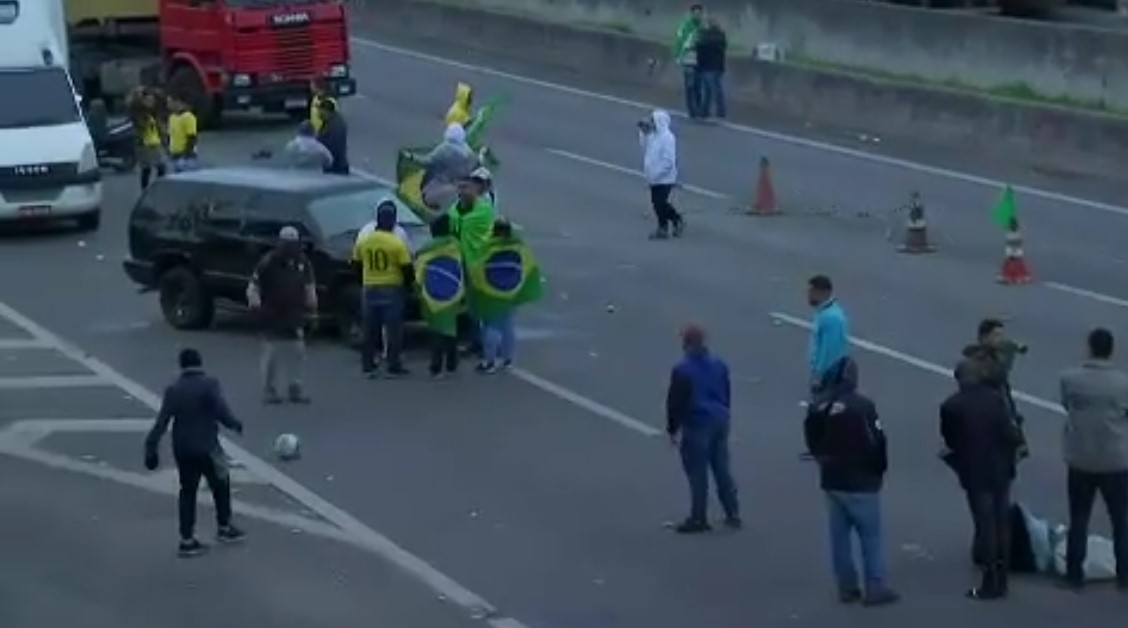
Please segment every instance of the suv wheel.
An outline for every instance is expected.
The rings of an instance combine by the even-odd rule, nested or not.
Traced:
[[[162,312],[167,322],[176,329],[191,330],[206,328],[211,325],[215,314],[215,307],[213,299],[201,282],[197,274],[186,266],[177,266],[163,273],[159,281],[159,296]]]
[[[101,219],[101,210],[99,209],[92,212],[79,216],[76,221],[78,230],[81,232],[91,232],[99,230]]]

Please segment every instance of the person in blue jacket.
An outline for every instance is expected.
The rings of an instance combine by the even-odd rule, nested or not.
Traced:
[[[808,280],[808,302],[815,311],[812,323],[808,354],[810,375],[810,385],[813,396],[819,396],[825,378],[832,368],[848,355],[849,345],[849,327],[847,315],[835,297],[833,284],[830,278],[824,275],[816,275]]]
[[[667,432],[673,444],[678,447],[691,492],[691,508],[689,517],[674,529],[680,534],[693,534],[711,530],[707,515],[710,469],[716,484],[718,497],[725,512],[725,525],[733,530],[741,527],[737,488],[730,471],[729,444],[731,405],[731,387],[728,367],[725,362],[711,353],[706,346],[704,330],[691,324],[682,331],[683,358],[673,367],[667,394]]]

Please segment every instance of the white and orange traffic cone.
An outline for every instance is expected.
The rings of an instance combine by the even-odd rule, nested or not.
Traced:
[[[1025,258],[1024,249],[1024,241],[1017,218],[1012,218],[1005,236],[1004,259],[997,282],[1007,285],[1018,285],[1030,283],[1033,277]]]

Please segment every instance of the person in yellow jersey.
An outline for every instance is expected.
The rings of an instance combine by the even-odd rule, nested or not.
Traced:
[[[412,289],[414,274],[413,262],[407,245],[395,233],[397,218],[394,205],[387,204],[378,208],[375,230],[356,242],[353,253],[353,261],[360,266],[363,286],[361,302],[363,325],[363,335],[361,357],[363,374],[370,378],[376,377],[380,369],[379,356],[386,351],[387,375],[395,377],[409,374],[402,364],[402,344],[404,312],[408,292]]]
[[[170,96],[168,100],[171,113],[168,119],[169,153],[174,173],[195,169],[197,162],[198,121],[196,116],[190,109],[185,101],[175,96]]]
[[[337,101],[331,96],[328,82],[323,79],[317,79],[311,82],[311,91],[312,97],[310,102],[309,121],[313,126],[315,134],[320,134],[325,124],[326,120],[323,112],[325,108],[323,103],[330,102],[336,107]]]
[[[163,99],[154,88],[140,87],[132,92],[127,101],[132,122],[137,133],[137,162],[140,168],[140,182],[142,189],[147,188],[152,179],[154,172],[158,177],[166,175],[164,139],[160,121],[162,120]]]
[[[468,84],[459,82],[456,87],[455,98],[453,103],[448,110],[445,117],[445,121],[448,126],[452,124],[458,124],[465,128],[473,118],[473,88]]]

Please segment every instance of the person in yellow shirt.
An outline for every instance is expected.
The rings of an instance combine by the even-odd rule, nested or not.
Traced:
[[[142,189],[147,188],[154,173],[159,177],[166,175],[164,139],[160,123],[163,98],[154,89],[146,87],[139,87],[132,92],[127,101],[131,119],[137,134],[137,159],[140,169],[140,181]]]
[[[325,124],[325,118],[323,114],[323,102],[331,102],[335,107],[337,104],[336,100],[330,94],[328,83],[323,79],[318,79],[311,82],[311,90],[312,96],[310,104],[309,121],[313,126],[315,134],[319,134],[322,130]]]
[[[448,110],[446,114],[445,121],[448,126],[452,124],[459,124],[465,128],[473,118],[472,106],[473,106],[473,88],[468,84],[459,82],[456,87],[455,98],[453,103]]]
[[[168,120],[169,154],[174,172],[182,172],[196,168],[196,154],[198,135],[198,125],[197,118],[184,101],[177,97],[169,96],[169,105],[171,112]]]
[[[361,356],[363,374],[370,378],[375,377],[379,370],[378,356],[386,350],[389,375],[395,377],[409,374],[402,364],[402,342],[404,313],[407,295],[414,279],[413,261],[407,245],[395,233],[397,210],[394,204],[385,204],[378,209],[375,230],[357,241],[353,253],[353,261],[360,266],[363,286],[361,304],[363,324],[363,336]]]

